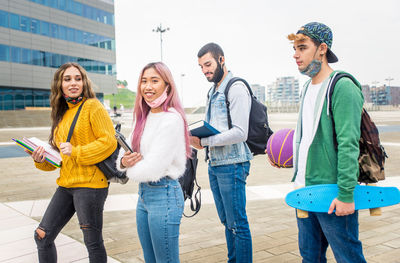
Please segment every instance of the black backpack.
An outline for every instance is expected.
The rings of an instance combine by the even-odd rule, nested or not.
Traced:
[[[384,170],[385,158],[388,158],[383,146],[380,144],[379,133],[376,126],[365,109],[363,108],[361,119],[361,135],[359,143],[360,153],[358,160],[359,164],[359,174],[358,181],[362,183],[375,183],[380,180],[384,180],[385,178]],[[331,81],[328,97],[330,102],[332,102],[332,97],[335,85],[342,77],[350,78],[357,86],[357,81],[350,74],[339,71]],[[334,138],[334,143],[337,148],[337,142],[336,138],[335,125],[333,118],[332,103],[329,103],[329,110],[332,117],[332,123]]]
[[[103,173],[109,182],[114,182],[122,184],[126,184],[129,179],[126,175],[126,172],[122,172],[118,170],[116,162],[119,154],[120,145],[121,144],[117,143],[117,147],[111,155],[104,160],[96,164],[96,165]],[[72,137],[75,126],[83,106],[86,100],[84,100],[79,107],[77,112],[75,115],[70,127],[67,139],[67,142],[70,142],[71,137]],[[119,132],[121,128],[121,124],[117,124],[114,131]]]
[[[228,124],[229,129],[233,128],[232,127],[232,122],[230,114],[229,106],[228,93],[230,88],[234,82],[239,81],[243,82],[246,86],[250,94],[251,98],[251,107],[249,121],[248,137],[246,142],[251,152],[254,154],[252,155],[265,154],[266,145],[269,138],[273,133],[268,124],[267,107],[263,103],[259,102],[255,96],[254,96],[249,84],[243,79],[238,77],[233,77],[228,83],[226,87],[224,92],[227,106]]]
[[[198,213],[200,209],[201,205],[201,187],[198,185],[196,177],[196,172],[198,161],[197,154],[197,150],[192,148],[192,158],[187,159],[185,173],[179,179],[184,196],[184,200],[189,199],[190,201],[190,209],[194,212],[192,215],[188,216],[184,213],[183,214],[185,217],[192,217]],[[198,186],[195,194],[193,196],[194,189],[194,185]]]

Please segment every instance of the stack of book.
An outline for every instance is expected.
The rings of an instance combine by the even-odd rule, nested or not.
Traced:
[[[16,144],[29,151],[32,152],[41,145],[45,150],[45,160],[54,166],[60,169],[62,160],[59,152],[53,149],[50,144],[39,139],[35,137],[27,138],[24,137],[22,140],[14,139],[12,139]]]

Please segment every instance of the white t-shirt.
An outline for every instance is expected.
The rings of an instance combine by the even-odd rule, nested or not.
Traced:
[[[312,142],[313,131],[314,119],[314,114],[315,108],[316,98],[320,89],[322,82],[318,84],[312,84],[310,83],[305,95],[303,104],[302,119],[302,135],[299,148],[298,159],[298,168],[296,177],[295,182],[295,187],[300,187],[305,186],[305,174],[308,152],[310,146]]]

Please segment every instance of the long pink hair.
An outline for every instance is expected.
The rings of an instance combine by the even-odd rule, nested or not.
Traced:
[[[151,108],[147,104],[143,98],[141,91],[141,83],[144,72],[149,68],[153,68],[161,77],[168,86],[167,91],[168,97],[162,105],[162,110],[167,113],[169,107],[173,107],[181,116],[184,122],[185,131],[184,129],[186,151],[186,155],[189,159],[191,156],[191,150],[189,140],[189,135],[187,122],[185,113],[182,106],[177,93],[176,86],[171,73],[167,66],[163,62],[148,63],[142,70],[140,74],[138,82],[137,91],[133,116],[133,120],[136,121],[135,126],[133,131],[132,142],[132,150],[136,152],[140,152],[140,142],[144,129],[146,123],[147,117]]]

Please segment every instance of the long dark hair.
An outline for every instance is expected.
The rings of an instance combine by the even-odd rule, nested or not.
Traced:
[[[63,96],[62,87],[63,76],[65,72],[68,68],[73,67],[77,68],[80,72],[82,77],[83,86],[83,90],[82,94],[84,98],[95,98],[95,93],[93,89],[92,84],[88,76],[86,71],[83,67],[76,63],[72,62],[68,62],[59,67],[55,73],[51,85],[51,93],[50,97],[51,115],[52,124],[49,139],[49,144],[53,146],[53,148],[58,149],[54,141],[54,132],[66,111],[68,110],[68,104]]]

